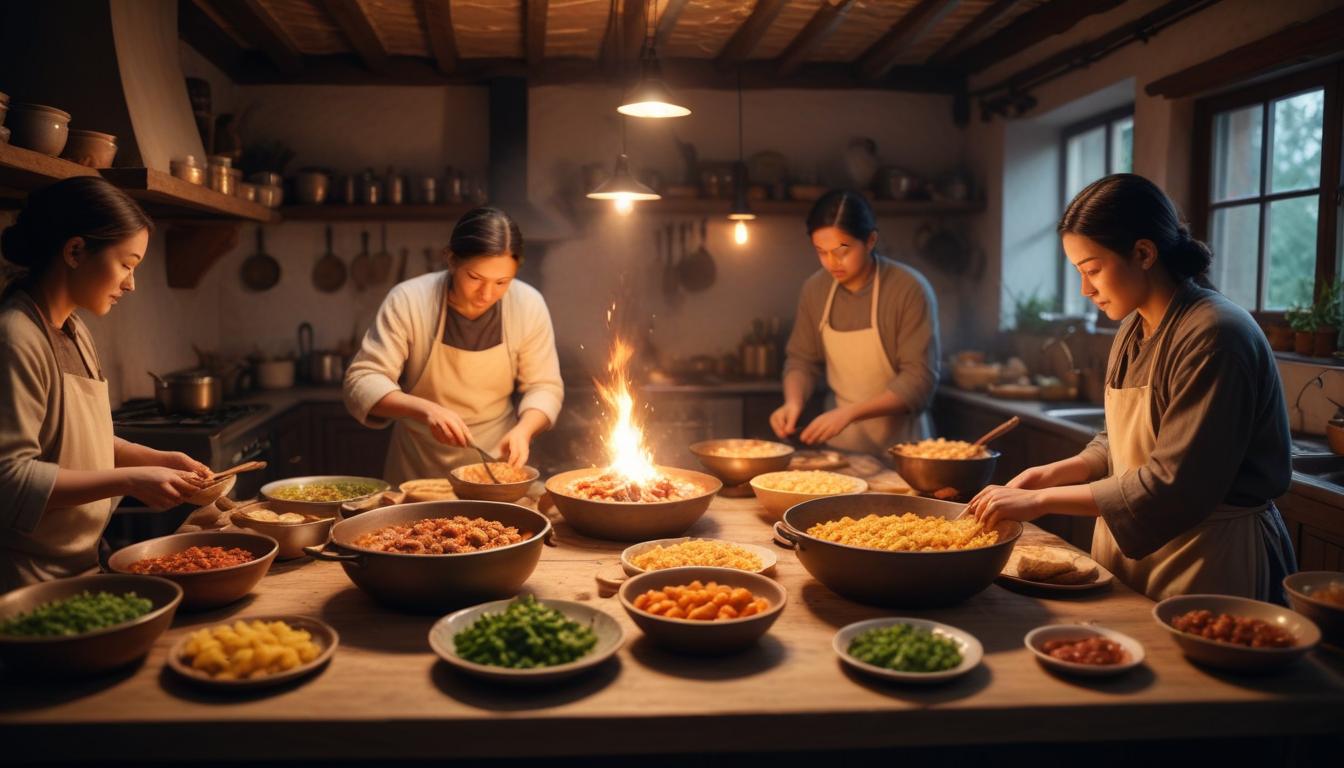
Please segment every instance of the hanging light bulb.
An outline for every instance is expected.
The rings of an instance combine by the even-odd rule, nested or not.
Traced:
[[[633,200],[628,197],[619,197],[614,199],[614,208],[616,212],[622,215],[626,215],[633,211]]]
[[[646,34],[641,49],[640,59],[641,67],[641,78],[629,92],[617,111],[628,116],[644,118],[669,118],[689,115],[692,110],[675,102],[668,86],[661,76],[661,70],[656,53],[656,34],[657,24],[655,0],[649,0],[645,15],[646,23]]]
[[[586,195],[591,199],[617,201],[619,211],[623,205],[629,205],[635,201],[657,200],[662,197],[650,188],[636,180],[630,172],[628,156],[623,153],[618,156],[613,175]]]
[[[748,229],[745,220],[736,220],[734,228],[734,240],[737,245],[745,245],[748,241]]]
[[[742,159],[743,153],[743,126],[741,72],[739,67],[738,78],[738,127],[739,157],[733,166],[733,179],[734,201],[727,219],[734,221],[734,239],[739,246],[748,243],[748,232],[745,222],[757,218],[750,207],[748,199],[748,179],[747,168]]]

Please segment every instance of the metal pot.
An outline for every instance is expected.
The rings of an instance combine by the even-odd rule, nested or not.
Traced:
[[[156,382],[155,398],[161,410],[167,413],[207,413],[216,409],[222,401],[223,389],[223,382],[220,377],[201,371],[181,371],[162,376],[149,372]]]
[[[343,357],[339,352],[315,350],[310,354],[310,381],[315,384],[323,385],[332,384],[341,384],[345,373],[345,362]]]
[[[294,179],[294,188],[296,200],[299,204],[315,205],[325,203],[328,196],[330,181],[330,176],[325,172],[314,169],[306,169],[297,173]]]

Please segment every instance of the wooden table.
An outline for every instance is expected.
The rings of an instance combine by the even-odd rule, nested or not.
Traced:
[[[619,620],[629,635],[617,659],[563,687],[539,690],[501,688],[462,677],[433,656],[425,639],[434,617],[399,614],[379,607],[351,584],[337,564],[301,560],[276,564],[252,597],[209,614],[181,614],[139,668],[109,678],[75,685],[0,683],[0,734],[8,758],[23,760],[256,759],[415,758],[880,748],[907,745],[943,745],[1339,733],[1344,727],[1344,662],[1318,651],[1292,669],[1266,676],[1242,676],[1201,669],[1187,662],[1150,616],[1152,602],[1119,585],[1099,593],[1056,599],[1016,593],[996,585],[955,608],[904,612],[959,626],[981,639],[987,653],[980,668],[949,684],[933,687],[884,685],[849,673],[830,650],[834,631],[851,622],[893,613],[846,602],[809,577],[792,553],[782,550],[776,578],[789,590],[790,603],[767,637],[755,649],[726,658],[700,659],[670,655],[650,646],[613,599],[599,598],[593,576],[598,567],[614,563],[623,545],[582,539],[560,521],[557,548],[547,549],[527,588],[540,596],[591,602]],[[190,629],[232,618],[274,613],[301,613],[322,617],[341,632],[341,646],[327,669],[311,679],[265,694],[225,696],[184,684],[164,668],[165,652]],[[1147,665],[1115,680],[1067,680],[1044,671],[1023,646],[1023,635],[1040,624],[1091,619],[1131,635],[1147,646]],[[770,530],[753,499],[717,499],[691,533],[765,544]]]

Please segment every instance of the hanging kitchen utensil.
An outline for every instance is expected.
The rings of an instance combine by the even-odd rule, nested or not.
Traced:
[[[1016,416],[1012,417],[977,439],[972,444],[976,446],[985,446],[991,441],[1000,437],[1016,428],[1020,423],[1020,417]]]
[[[362,291],[373,283],[374,271],[373,258],[369,251],[369,235],[368,231],[361,231],[361,250],[353,259],[350,266],[350,278],[357,292]]]
[[[280,279],[281,269],[279,262],[265,252],[263,228],[259,225],[256,229],[257,252],[245,260],[241,265],[240,276],[243,285],[251,291],[265,291],[275,286]]]
[[[369,284],[380,285],[387,281],[392,272],[393,260],[392,254],[387,249],[387,228],[385,223],[380,226],[380,250],[372,257],[371,270],[372,278]]]
[[[951,275],[963,275],[971,265],[972,251],[961,235],[941,223],[936,226],[926,222],[915,232],[914,243],[917,252],[934,267]]]
[[[394,282],[395,285],[405,281],[406,277],[406,272],[409,253],[409,248],[403,246],[400,250],[400,256]]]
[[[312,278],[315,286],[319,291],[330,293],[340,290],[346,282],[347,276],[346,266],[334,253],[332,249],[332,227],[326,226],[326,252],[315,265]]]
[[[668,304],[675,304],[679,298],[679,280],[676,265],[676,253],[674,249],[674,237],[676,225],[670,222],[665,229],[666,261],[663,269],[662,282],[662,289],[663,295]],[[682,230],[682,246],[683,252],[685,247],[685,234]]]
[[[682,285],[687,291],[696,292],[705,290],[713,284],[716,277],[716,266],[712,256],[706,247],[707,233],[707,219],[702,219],[700,230],[700,244],[697,250],[682,260],[678,267]]]

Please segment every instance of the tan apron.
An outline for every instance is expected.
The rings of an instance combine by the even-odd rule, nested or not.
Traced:
[[[880,265],[875,265],[869,328],[851,331],[838,331],[832,328],[829,320],[834,297],[841,284],[834,280],[827,299],[819,326],[825,356],[827,380],[837,405],[846,406],[864,402],[882,394],[896,374],[883,345],[878,324],[878,311],[880,292]],[[893,414],[853,422],[827,443],[835,449],[881,455],[894,443],[925,439],[932,433],[927,412],[922,412]]]
[[[1281,552],[1287,541],[1268,542],[1266,537],[1281,538],[1278,533],[1282,528],[1266,518],[1278,515],[1269,504],[1246,508],[1221,503],[1206,520],[1147,556],[1137,560],[1124,556],[1103,517],[1097,520],[1092,545],[1092,556],[1130,587],[1156,601],[1180,594],[1224,594],[1275,601],[1278,589],[1269,549],[1272,544]],[[1147,386],[1119,388],[1108,382],[1104,402],[1112,475],[1117,477],[1146,464],[1157,440],[1152,420],[1152,373]]]
[[[486,350],[468,351],[452,347],[442,342],[446,319],[449,280],[444,279],[444,292],[429,358],[420,377],[410,389],[409,394],[437,403],[458,413],[467,425],[477,445],[490,452],[517,422],[512,403],[514,377],[509,350],[505,341]],[[443,477],[454,467],[480,461],[479,456],[473,449],[441,444],[424,423],[401,418],[395,423],[383,478],[395,486],[406,480]],[[507,326],[501,316],[501,328]]]
[[[109,498],[70,507],[47,508],[32,533],[7,530],[0,541],[0,593],[27,584],[95,572],[98,567],[98,546],[117,499]],[[62,423],[57,464],[61,469],[104,471],[115,468],[113,428],[107,382],[96,368],[91,355],[77,334],[76,342],[85,364],[99,378],[90,378],[62,372]]]

